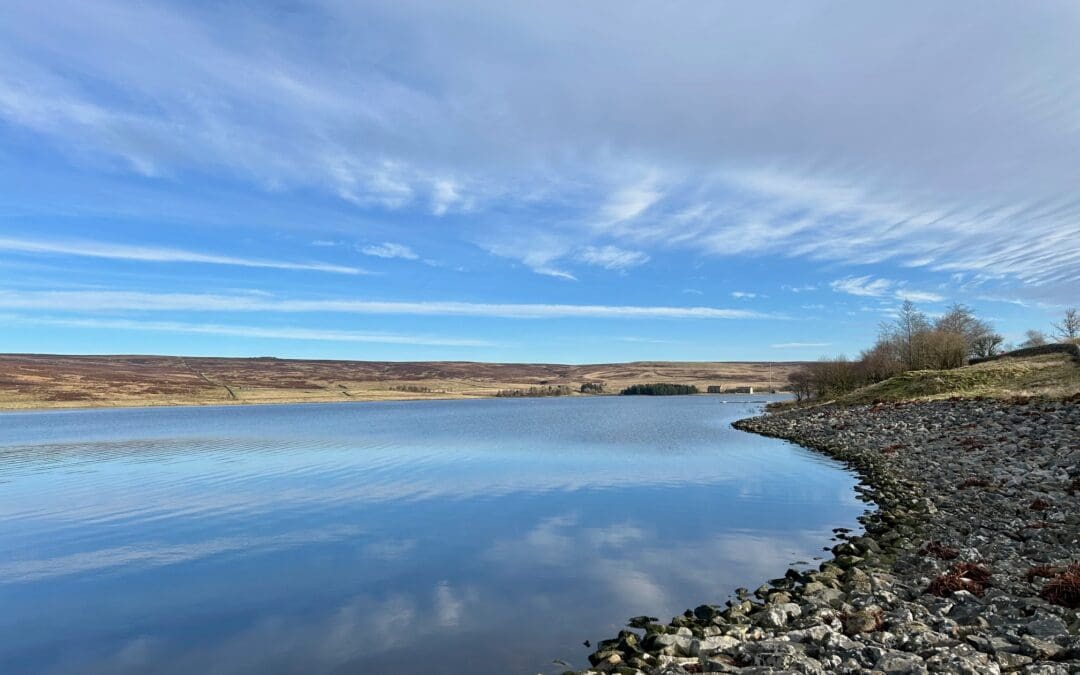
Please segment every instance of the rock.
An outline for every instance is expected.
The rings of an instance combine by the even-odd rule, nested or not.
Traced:
[[[1031,657],[1016,653],[999,651],[994,654],[995,661],[1000,665],[1002,672],[1015,672],[1031,664],[1033,660]]]
[[[1043,615],[1025,624],[1027,631],[1030,635],[1045,638],[1068,634],[1068,627],[1064,621],[1059,617],[1052,615]]]
[[[728,636],[716,636],[692,640],[688,648],[689,655],[696,657],[705,656],[712,656],[720,652],[727,652],[735,649],[741,644],[741,640]]]
[[[862,610],[855,612],[847,617],[843,623],[845,633],[852,635],[862,633],[868,633],[877,630],[882,618],[880,611]]]
[[[754,616],[756,623],[767,628],[781,628],[787,623],[787,613],[779,606],[771,605]]]
[[[691,672],[866,674],[918,673],[1080,675],[1080,617],[1074,609],[1053,605],[1039,594],[1047,577],[1027,575],[1040,565],[1060,566],[1075,560],[1080,546],[1080,452],[1074,431],[1080,427],[1080,399],[1074,402],[939,401],[840,408],[829,406],[770,414],[735,423],[738,428],[798,442],[848,464],[864,479],[856,496],[877,506],[861,518],[862,534],[839,527],[834,559],[822,562],[818,570],[793,570],[763,585],[752,594],[743,589],[725,606],[704,604],[660,627],[651,617],[637,617],[629,625],[647,631],[639,644],[625,633],[599,646],[595,671],[679,675]],[[937,549],[924,550],[925,542],[943,542]],[[1028,508],[1040,499],[1046,510]]]
[[[1030,635],[1026,635],[1021,638],[1020,646],[1022,653],[1039,660],[1052,659],[1065,652],[1064,648],[1052,642],[1036,638]]]
[[[887,675],[921,675],[929,672],[921,658],[914,655],[893,652],[885,654],[878,659],[874,665],[874,670],[879,671]]]

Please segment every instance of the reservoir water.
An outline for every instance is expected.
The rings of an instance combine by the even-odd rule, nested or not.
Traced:
[[[785,442],[735,431],[729,423],[758,411],[761,403],[694,397],[608,397],[0,413],[0,673],[553,673],[586,666],[584,641],[612,637],[630,616],[648,614],[666,619],[703,602],[722,603],[737,586],[754,586],[820,554],[834,527],[852,527],[865,506],[854,498],[855,477],[836,463]]]

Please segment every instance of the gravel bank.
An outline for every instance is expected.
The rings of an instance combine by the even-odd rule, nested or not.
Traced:
[[[1080,533],[1080,404],[1073,402],[942,401],[938,402],[798,410],[737,421],[737,428],[798,442],[851,465],[865,480],[861,491],[879,507],[862,518],[865,535],[845,535],[833,549],[834,558],[812,572],[793,571],[724,606],[703,605],[663,625],[648,617],[635,617],[618,637],[599,644],[586,673],[876,673],[895,674],[941,672],[980,675],[1007,672],[1068,675],[1080,673],[1080,564]]]

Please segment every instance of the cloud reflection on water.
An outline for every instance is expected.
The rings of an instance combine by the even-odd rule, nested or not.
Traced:
[[[849,526],[863,506],[852,498],[853,476],[824,461],[778,442],[735,432],[727,424],[746,410],[701,398],[663,401],[590,400],[421,406],[247,410],[235,417],[201,410],[9,417],[41,428],[46,457],[34,460],[32,450],[5,451],[37,433],[33,428],[0,427],[0,469],[8,480],[0,494],[0,543],[8,553],[0,565],[0,636],[0,668],[5,672],[275,673],[353,671],[427,674],[446,662],[475,673],[538,672],[557,657],[581,663],[581,640],[607,636],[632,614],[671,615],[705,601],[721,602],[738,585],[757,584],[818,551],[833,526]],[[48,449],[84,428],[98,435],[81,448]],[[618,427],[623,444],[592,445],[597,427]],[[178,431],[198,428],[206,435],[189,455]],[[131,429],[167,439],[148,444],[123,437]],[[257,439],[280,434],[263,452]],[[112,427],[116,442],[99,437]]]

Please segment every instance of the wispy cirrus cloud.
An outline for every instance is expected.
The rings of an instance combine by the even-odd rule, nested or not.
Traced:
[[[485,340],[342,330],[290,327],[273,327],[244,325],[149,321],[120,319],[78,318],[66,318],[12,315],[3,315],[3,320],[9,323],[81,328],[211,335],[234,337],[282,340],[386,344],[455,347],[487,347],[496,346],[493,342]]]
[[[603,206],[600,213],[603,221],[609,223],[619,223],[636,218],[644,213],[662,198],[663,194],[656,186],[655,178],[649,178],[638,183],[620,188],[614,192]]]
[[[644,264],[651,258],[643,252],[623,249],[615,246],[608,245],[606,246],[587,246],[581,251],[579,258],[583,263],[611,270],[623,270]]]
[[[915,302],[941,302],[946,298],[942,295],[937,293],[916,290],[908,288],[906,283],[866,275],[848,277],[831,282],[830,287],[833,291],[861,297],[874,297],[879,298],[888,297]]]
[[[445,4],[421,0],[318,3],[284,15],[259,5],[56,1],[10,5],[0,23],[0,121],[65,155],[164,180],[190,175],[244,182],[266,193],[315,190],[363,210],[442,216],[468,210],[474,221],[444,235],[472,242],[512,221],[505,238],[520,243],[556,231],[565,241],[558,253],[498,253],[552,278],[572,280],[575,251],[608,245],[657,257],[662,249],[692,258],[771,258],[765,264],[890,265],[929,277],[960,273],[973,285],[1038,301],[1070,301],[1080,280],[1080,163],[1078,44],[1079,15],[1072,3],[996,4],[973,11],[971,3],[854,3],[833,14],[793,4],[778,11],[711,3],[677,12],[628,12],[618,1],[516,5],[493,16],[486,2]],[[252,27],[225,36],[222,24]]]
[[[889,294],[895,285],[892,280],[876,278],[868,275],[857,277],[849,277],[831,282],[830,286],[834,291],[857,296],[872,297],[881,297]]]
[[[296,262],[271,260],[205,253],[181,249],[155,246],[144,246],[84,240],[37,240],[10,238],[0,238],[0,251],[31,254],[99,258],[117,260],[160,263],[190,263],[288,270],[309,271],[354,275],[371,273],[361,268],[317,262]]]
[[[822,342],[818,343],[808,342],[790,342],[786,343],[781,343],[771,344],[769,348],[776,349],[795,349],[818,348],[829,347],[832,343]]]
[[[180,293],[149,293],[125,291],[0,291],[0,309],[28,309],[81,312],[150,311],[232,312],[271,312],[290,313],[323,312],[331,313],[487,317],[519,319],[569,318],[627,319],[723,319],[778,318],[772,315],[748,310],[706,307],[482,303],[443,301],[422,301],[418,302],[274,298],[258,295],[235,295]]]
[[[399,258],[409,260],[415,260],[420,257],[408,246],[401,244],[390,242],[382,242],[384,243],[366,245],[359,248],[360,252],[366,255],[383,258]]]

